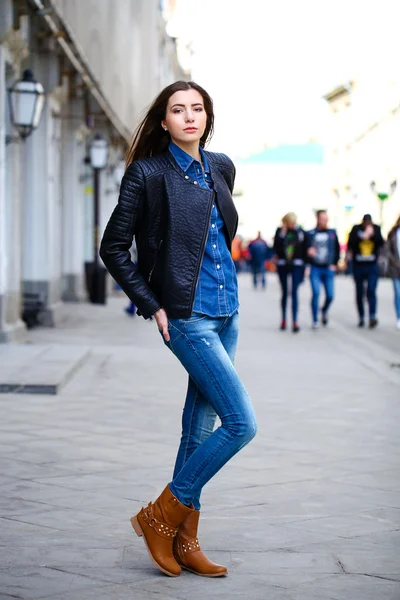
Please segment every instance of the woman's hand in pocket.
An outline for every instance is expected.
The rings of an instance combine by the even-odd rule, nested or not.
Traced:
[[[165,310],[161,308],[154,315],[155,318],[157,323],[158,329],[161,331],[165,341],[169,342],[170,341],[170,337],[168,329],[168,319],[167,314]]]

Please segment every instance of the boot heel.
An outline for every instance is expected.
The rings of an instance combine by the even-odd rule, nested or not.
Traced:
[[[135,516],[130,519],[130,521],[132,526],[134,530],[138,537],[142,537],[143,535],[143,533],[137,518],[137,516]]]

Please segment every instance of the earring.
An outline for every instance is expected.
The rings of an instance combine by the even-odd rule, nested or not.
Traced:
[[[167,127],[165,126],[163,127],[165,131],[167,131]]]

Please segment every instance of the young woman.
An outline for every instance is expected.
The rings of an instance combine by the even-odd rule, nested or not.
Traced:
[[[130,520],[137,536],[143,536],[151,559],[166,575],[179,576],[182,567],[202,576],[217,577],[227,574],[227,569],[210,561],[201,551],[197,536],[202,487],[256,434],[256,420],[251,401],[233,366],[239,327],[237,279],[230,249],[237,227],[238,218],[232,198],[235,170],[232,162],[226,155],[205,152],[203,148],[213,132],[214,117],[212,99],[197,83],[179,81],[165,88],[153,103],[138,129],[128,155],[126,172],[121,184],[119,200],[104,233],[100,254],[110,273],[138,308],[138,312],[146,319],[154,315],[164,342],[188,372],[189,380],[182,422],[182,435],[172,479],[158,498]],[[131,262],[129,251],[134,236],[137,242],[138,266]],[[217,414],[222,424],[213,431]]]
[[[300,330],[298,323],[298,289],[304,278],[305,265],[306,259],[306,241],[304,231],[296,225],[297,221],[297,216],[292,212],[285,215],[282,220],[282,227],[278,228],[275,235],[274,244],[274,250],[276,258],[277,270],[282,291],[281,303],[282,317],[280,329],[283,331],[287,328],[286,316],[287,310],[288,288],[288,279],[291,278],[292,312],[292,331],[297,334]]]
[[[386,244],[386,253],[388,264],[387,273],[392,279],[394,287],[394,300],[397,319],[397,328],[400,329],[400,217],[399,217],[390,232]]]

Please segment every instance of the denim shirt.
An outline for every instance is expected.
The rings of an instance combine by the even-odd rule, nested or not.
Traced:
[[[200,271],[199,278],[194,301],[193,312],[215,318],[219,317],[230,316],[236,312],[239,306],[238,299],[238,287],[235,267],[226,240],[224,230],[224,222],[214,199],[210,219],[209,232],[206,243],[204,256]],[[192,181],[197,181],[199,187],[213,190],[213,182],[205,153],[200,146],[200,152],[204,168],[204,174],[201,164],[171,141],[169,145],[169,149],[181,169],[189,176]]]

